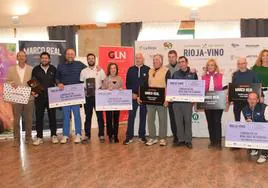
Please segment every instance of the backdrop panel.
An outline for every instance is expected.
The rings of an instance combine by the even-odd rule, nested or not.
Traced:
[[[64,55],[66,48],[66,42],[64,41],[19,41],[19,50],[25,51],[27,55],[27,63],[34,67],[40,64],[40,55],[41,53],[46,51],[47,52],[51,55],[51,64],[57,67],[58,63],[64,62]],[[63,123],[63,114],[61,108],[57,108],[56,112],[56,116],[57,124],[58,128],[61,128]],[[48,119],[47,112],[45,112],[44,123],[44,129],[49,129],[49,123]],[[35,129],[35,114],[34,112],[33,125],[33,129]],[[23,131],[24,129],[24,122],[23,124]]]
[[[205,39],[183,40],[174,40],[166,41],[162,40],[156,41],[136,41],[135,46],[135,53],[140,52],[144,54],[145,60],[145,64],[152,67],[152,59],[154,54],[159,53],[164,56],[164,64],[168,64],[168,51],[172,50],[176,50],[178,52],[179,56],[184,55],[189,59],[189,66],[196,69],[200,80],[203,73],[203,68],[209,58],[214,58],[217,62],[219,64],[220,70],[224,75],[224,84],[228,84],[231,80],[232,74],[236,69],[236,63],[237,59],[241,56],[246,57],[249,65],[249,67],[253,66],[256,60],[258,53],[263,49],[268,47],[268,38],[238,38],[234,39]],[[193,124],[193,136],[198,137],[208,137],[207,123],[203,112],[194,112],[192,116]],[[224,112],[222,120],[223,125],[223,129],[227,121],[234,119],[231,106],[228,112]],[[170,124],[168,119],[168,135],[171,135]],[[138,126],[135,126],[135,134],[137,134]],[[136,119],[137,124],[139,119]]]

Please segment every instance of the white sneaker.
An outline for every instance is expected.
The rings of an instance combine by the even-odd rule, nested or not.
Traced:
[[[39,138],[36,138],[33,143],[34,146],[39,146],[37,145],[43,144],[43,139]]]
[[[257,163],[263,163],[267,161],[267,157],[264,155],[260,155],[257,161]]]
[[[67,136],[63,136],[60,142],[62,144],[66,144],[67,143],[69,138]]]
[[[59,141],[56,135],[53,135],[52,138],[52,140],[51,140],[53,144],[58,144],[59,142]]]
[[[254,149],[252,149],[250,153],[251,156],[254,156],[258,155],[258,150]]]
[[[148,146],[152,146],[152,145],[157,143],[159,141],[156,139],[148,139],[150,140],[146,142],[147,147]]]
[[[160,142],[160,146],[166,146],[167,144],[166,140],[165,139],[161,139]]]
[[[81,135],[79,134],[78,134],[75,136],[74,143],[79,144],[77,143],[81,143],[82,139]]]

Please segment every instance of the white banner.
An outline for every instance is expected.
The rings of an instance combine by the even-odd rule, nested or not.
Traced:
[[[153,55],[158,53],[164,55],[164,64],[168,64],[168,52],[171,50],[176,50],[179,56],[185,55],[189,60],[189,66],[196,69],[199,79],[200,79],[207,61],[210,58],[214,58],[217,62],[220,68],[220,72],[224,74],[224,85],[227,85],[231,80],[233,71],[236,71],[236,62],[238,58],[242,56],[247,58],[249,68],[253,66],[260,51],[265,48],[268,49],[268,38],[238,38],[234,39],[205,39],[183,40],[174,40],[166,41],[162,40],[156,41],[136,41],[135,46],[135,51],[136,53],[140,52],[143,53],[145,60],[145,65],[152,66],[153,59]],[[193,137],[208,137],[207,123],[203,112],[194,112],[192,117],[193,125]],[[234,120],[232,109],[231,107],[228,113],[224,112],[222,119],[222,125],[226,124],[228,120]],[[168,135],[171,135],[170,126],[168,120]],[[137,132],[138,126],[135,126],[135,133]]]

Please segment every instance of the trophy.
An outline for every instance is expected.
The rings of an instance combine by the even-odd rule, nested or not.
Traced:
[[[95,78],[90,78],[86,79],[86,95],[87,97],[94,96],[95,96],[95,89],[96,91],[95,82]]]
[[[27,83],[29,86],[30,87],[32,88],[32,92],[36,92],[34,93],[39,94],[44,91],[44,87],[41,85],[39,81],[35,80],[31,79],[33,80],[29,80]]]

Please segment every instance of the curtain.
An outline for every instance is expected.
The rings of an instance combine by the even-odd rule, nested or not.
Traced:
[[[75,37],[77,30],[78,32],[79,26],[74,26],[74,25],[72,26],[50,26],[46,29],[48,29],[49,40],[66,40],[66,46],[67,48],[71,48],[76,49],[76,41]]]
[[[240,23],[241,33],[241,37],[268,37],[268,19],[264,19],[260,18],[262,19],[241,19]]]
[[[141,30],[142,22],[133,22],[129,23],[121,23],[121,46],[134,46],[139,34],[140,30]]]

